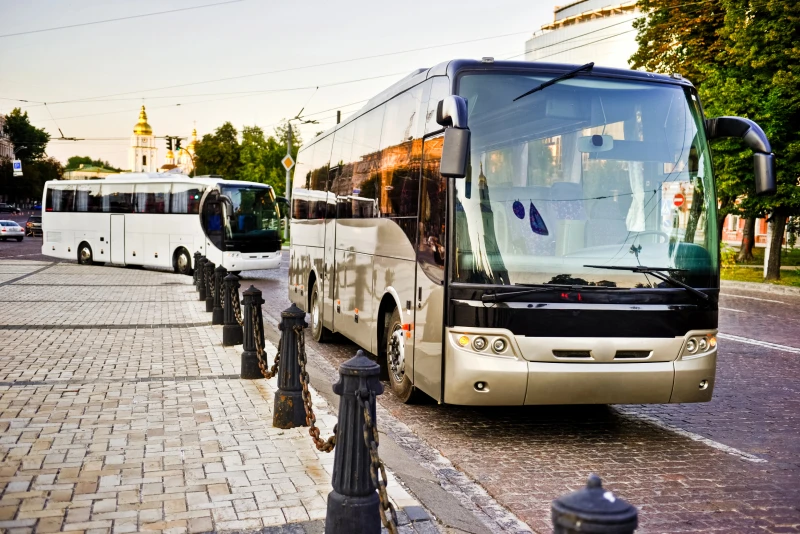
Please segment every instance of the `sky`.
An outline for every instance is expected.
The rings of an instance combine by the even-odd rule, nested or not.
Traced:
[[[0,0],[0,113],[5,114],[17,106],[28,112],[31,122],[53,136],[46,153],[64,162],[72,155],[83,155],[105,160],[121,168],[127,167],[127,150],[140,106],[144,104],[155,136],[189,136],[195,126],[200,137],[229,120],[236,127],[258,125],[270,134],[276,125],[300,112],[321,124],[300,126],[305,140],[335,124],[336,108],[345,117],[374,95],[417,68],[429,67],[452,58],[518,57],[533,32],[552,20],[555,1],[406,0],[398,4],[361,0],[282,2],[253,0]],[[165,142],[157,139],[159,165],[164,162]],[[95,24],[85,24],[124,17],[137,17]],[[62,135],[85,141],[55,140]],[[73,25],[79,26],[49,31],[38,31]]]

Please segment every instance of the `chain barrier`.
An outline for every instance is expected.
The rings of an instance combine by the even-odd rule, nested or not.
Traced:
[[[219,303],[220,307],[224,309],[225,300],[225,296],[224,281],[221,281],[220,285],[220,289],[218,297],[219,299]]]
[[[267,371],[268,362],[266,356],[266,352],[264,349],[264,344],[263,321],[259,312],[259,307],[253,306],[253,315],[252,320],[257,356],[257,361],[262,374],[266,379],[270,379],[277,375],[279,366],[281,346],[281,341],[279,341],[278,350],[271,368]]]
[[[234,290],[231,295],[232,301],[232,305],[234,312],[235,318],[237,322],[242,327],[244,324],[238,290]]]
[[[316,425],[316,417],[313,410],[313,406],[310,392],[308,387],[310,380],[306,368],[306,356],[303,326],[298,325],[294,327],[297,341],[297,351],[300,370],[299,377],[302,387],[302,396],[305,407],[306,415],[306,423],[309,427],[309,434],[317,449],[322,452],[331,452],[334,448],[336,444],[336,436],[338,428],[338,424],[334,426],[333,433],[327,440],[323,440],[320,436],[320,430]]]
[[[380,505],[379,511],[383,524],[391,534],[397,534],[397,516],[394,507],[390,501],[386,489],[388,481],[384,465],[378,454],[379,436],[377,427],[370,413],[370,405],[375,402],[375,393],[366,389],[362,383],[362,388],[355,393],[359,404],[362,408],[365,422],[363,430],[363,435],[365,444],[369,450],[371,463],[370,475],[373,483],[378,490]],[[389,517],[385,514],[389,510]]]
[[[208,294],[213,302],[214,299],[214,280],[213,269],[210,273],[206,269],[205,278],[208,289]]]

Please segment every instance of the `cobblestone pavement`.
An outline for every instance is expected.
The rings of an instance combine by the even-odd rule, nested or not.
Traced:
[[[92,533],[157,532],[180,533],[219,530],[314,531],[324,517],[334,456],[316,451],[304,428],[282,430],[271,427],[275,380],[246,381],[238,378],[241,347],[222,348],[220,327],[202,326],[210,319],[187,277],[153,271],[3,259],[0,267],[0,532],[18,533],[67,531]],[[326,401],[313,391],[315,409],[323,436],[331,434],[335,419]],[[397,506],[409,510],[419,505],[390,474],[390,496]],[[436,532],[432,522],[406,523],[401,532]],[[276,350],[268,343],[270,359]]]
[[[549,510],[551,499],[582,486],[591,471],[600,474],[605,485],[640,508],[640,532],[800,532],[800,323],[800,298],[726,289],[721,296],[720,327],[720,353],[714,400],[705,404],[494,408],[399,404],[391,395],[380,396],[379,403],[427,444],[433,447],[537,532],[550,532]],[[265,309],[275,319],[288,304],[285,262],[282,270],[247,273],[242,285],[255,284],[269,295]],[[309,341],[309,347],[334,366],[353,355],[356,346],[341,338],[336,343],[321,345]],[[473,498],[476,509],[486,505],[482,497]],[[762,345],[762,341],[782,345],[783,349]]]

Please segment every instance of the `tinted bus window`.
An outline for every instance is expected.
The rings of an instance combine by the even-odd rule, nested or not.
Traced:
[[[292,218],[296,220],[304,220],[308,218],[308,196],[307,192],[311,179],[311,171],[313,162],[314,144],[301,151],[298,155],[298,160],[294,170],[294,175],[291,199],[292,205]]]
[[[308,208],[308,219],[324,219],[326,215],[326,195],[320,194],[327,191],[328,174],[333,138],[332,134],[314,144],[314,153],[309,181],[307,185],[307,189],[317,192],[310,196]]]
[[[54,185],[49,187],[47,192],[46,205],[45,207],[46,211],[59,212],[72,212],[74,208],[75,186]]]
[[[203,189],[191,184],[177,184],[172,184],[170,213],[181,214],[198,214]]]
[[[352,218],[370,218],[378,216],[378,209],[376,204],[377,194],[377,186],[381,162],[380,139],[385,106],[383,105],[357,119],[354,134],[352,157],[354,164],[351,192],[347,200],[340,199],[339,203],[349,201],[350,205],[349,209]]]
[[[75,212],[102,212],[102,201],[101,184],[86,184],[84,185],[78,185],[76,189],[75,204]]]
[[[425,134],[430,133],[444,128],[436,122],[436,115],[438,102],[450,94],[450,83],[446,76],[433,78],[431,91],[429,99],[428,110],[426,114],[426,119]]]
[[[135,187],[134,200],[134,213],[140,213],[163,214],[168,212],[170,188],[170,184],[137,184]]]
[[[444,278],[445,248],[446,240],[447,182],[439,173],[444,136],[439,136],[434,138],[426,140],[424,144],[424,159],[422,167],[422,174],[419,229],[418,260],[422,265],[423,271],[433,280],[443,284]]]
[[[103,212],[112,213],[133,213],[133,208],[132,202],[134,185],[130,184],[107,184],[102,187]]]

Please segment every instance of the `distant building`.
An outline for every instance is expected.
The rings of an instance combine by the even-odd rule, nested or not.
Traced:
[[[69,170],[65,170],[63,174],[63,180],[82,180],[101,179],[113,174],[117,174],[118,171],[95,166],[91,166],[83,164],[80,164],[78,169]]]
[[[147,117],[144,104],[141,108],[138,121],[134,128],[128,155],[128,167],[133,172],[156,172],[157,167],[156,162],[157,149],[155,145],[155,138],[151,127],[147,121]]]
[[[628,60],[637,50],[636,31],[631,24],[641,16],[635,0],[622,2],[605,0],[578,0],[567,5],[554,8],[554,21],[544,26],[526,42],[525,55],[526,61],[545,61],[549,62],[583,64],[594,61],[598,66],[621,68],[630,68]]]
[[[9,136],[4,132],[5,128],[5,116],[0,115],[0,158],[6,158],[13,159],[14,155],[14,149],[13,145],[10,140]]]

